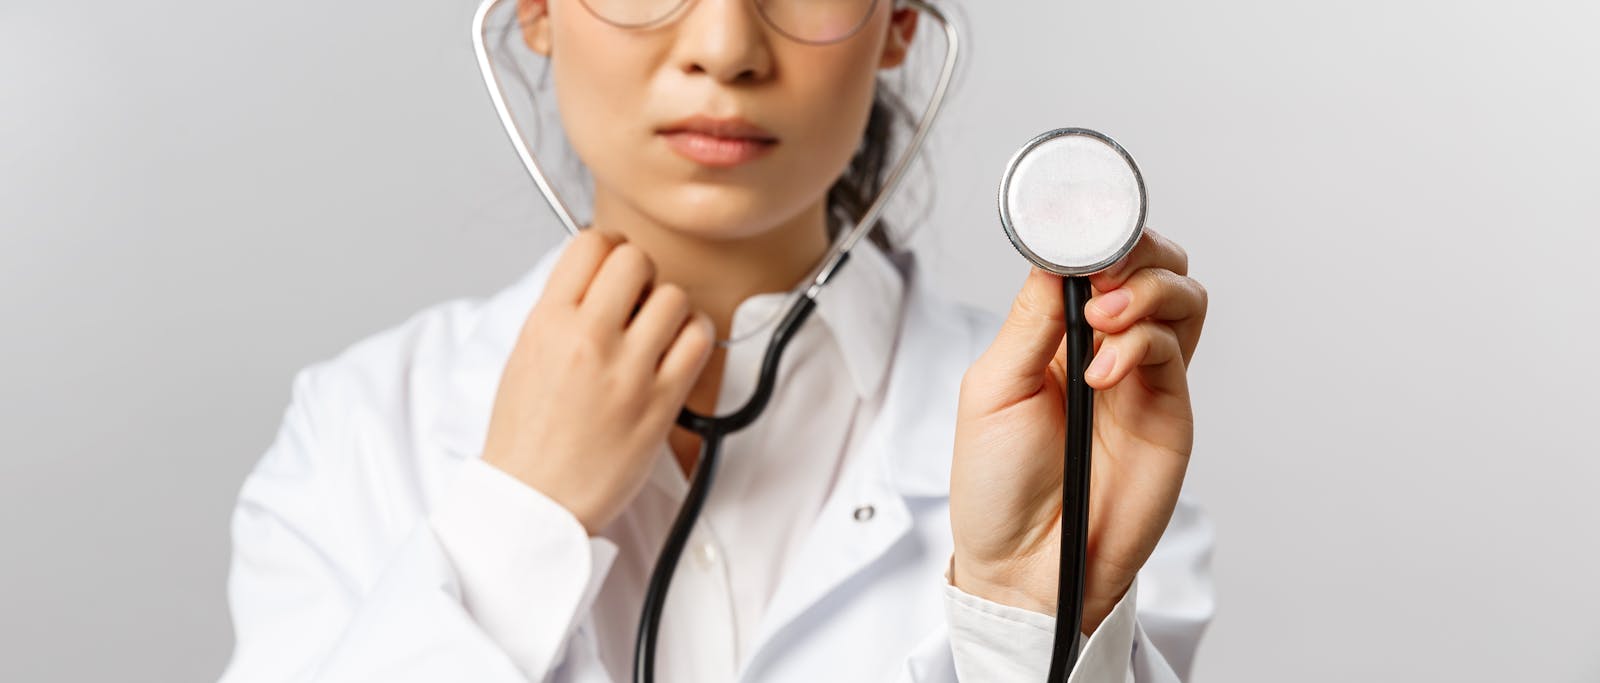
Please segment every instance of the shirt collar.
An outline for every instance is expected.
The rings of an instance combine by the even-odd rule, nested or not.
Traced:
[[[906,263],[894,261],[870,240],[861,240],[852,250],[849,258],[817,295],[817,305],[812,317],[819,320],[842,354],[855,391],[862,399],[869,399],[878,393],[886,377],[899,327],[905,289],[905,277],[900,268]],[[736,339],[746,336],[751,328],[765,326],[759,333],[735,343],[766,346],[778,318],[794,295],[789,292],[766,292],[747,297],[735,310],[732,334]]]

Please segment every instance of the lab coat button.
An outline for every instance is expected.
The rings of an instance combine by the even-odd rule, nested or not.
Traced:
[[[853,518],[859,522],[864,522],[869,520],[874,516],[875,512],[874,506],[869,503],[856,507],[853,513]]]
[[[711,542],[702,543],[696,547],[694,556],[697,564],[703,569],[709,569],[713,567],[717,560],[717,553],[716,548]]]

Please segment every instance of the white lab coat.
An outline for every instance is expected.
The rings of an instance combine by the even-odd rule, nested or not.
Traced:
[[[228,589],[237,643],[223,681],[469,681],[520,683],[530,678],[463,605],[461,578],[428,518],[454,478],[479,455],[505,355],[544,281],[532,273],[488,300],[450,300],[298,373],[277,438],[243,485],[233,520],[234,551]],[[913,258],[899,256],[908,292],[882,410],[865,432],[863,461],[852,490],[878,492],[875,521],[864,534],[843,515],[820,515],[815,536],[834,540],[797,557],[784,579],[783,594],[806,596],[788,609],[789,623],[752,645],[756,653],[740,677],[746,681],[886,681],[955,683],[958,664],[985,677],[1044,680],[1053,620],[1043,615],[983,601],[930,578],[946,576],[951,547],[948,513],[949,463],[960,377],[993,338],[1003,317],[938,296]],[[1213,611],[1208,568],[1211,532],[1196,506],[1182,499],[1172,522],[1130,593],[1086,643],[1074,681],[1175,681],[1189,669],[1196,644]],[[566,646],[551,655],[551,680],[608,681],[599,666],[562,666],[560,659],[594,654]],[[561,614],[591,603],[593,595],[576,595],[532,631],[581,629],[582,614]]]

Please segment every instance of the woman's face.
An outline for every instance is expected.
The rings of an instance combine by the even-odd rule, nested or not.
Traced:
[[[599,19],[578,0],[519,0],[519,16],[529,48],[550,58],[559,110],[567,137],[594,177],[597,207],[611,201],[670,229],[706,238],[733,239],[760,235],[818,207],[860,144],[873,99],[877,71],[901,63],[916,26],[916,10],[892,8],[892,0],[878,0],[862,28],[843,41],[821,45],[800,43],[779,33],[762,19],[753,0],[691,0],[664,25],[642,29],[620,28]],[[741,120],[756,127],[741,131],[715,128],[716,121]],[[713,121],[709,137],[705,124],[683,124],[699,116]],[[610,226],[625,234],[627,226]]]

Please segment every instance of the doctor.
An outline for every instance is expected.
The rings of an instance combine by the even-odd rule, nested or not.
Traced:
[[[855,219],[880,181],[894,111],[875,74],[904,62],[918,14],[885,1],[673,0],[667,20],[632,26],[617,14],[650,4],[606,0],[518,0],[523,41],[549,59],[565,134],[594,178],[593,223],[549,251],[518,281],[490,298],[442,302],[297,374],[279,434],[243,485],[235,513],[229,595],[237,641],[224,681],[626,681],[647,576],[695,467],[698,437],[672,424],[680,406],[717,414],[743,403],[784,293],[820,260],[842,221]],[[662,681],[1043,681],[1049,664],[1056,581],[1062,445],[1061,298],[1057,277],[1033,269],[1004,318],[939,297],[922,266],[879,228],[831,282],[785,354],[771,406],[752,426],[726,438],[722,468],[668,595],[656,671]],[[1207,569],[1211,534],[1198,509],[1179,495],[1194,436],[1185,372],[1205,319],[1206,297],[1178,245],[1151,230],[1119,266],[1094,276],[1088,314],[1099,348],[1088,375],[1098,400],[1083,651],[1073,681],[1174,681],[1186,674],[1212,607]]]

